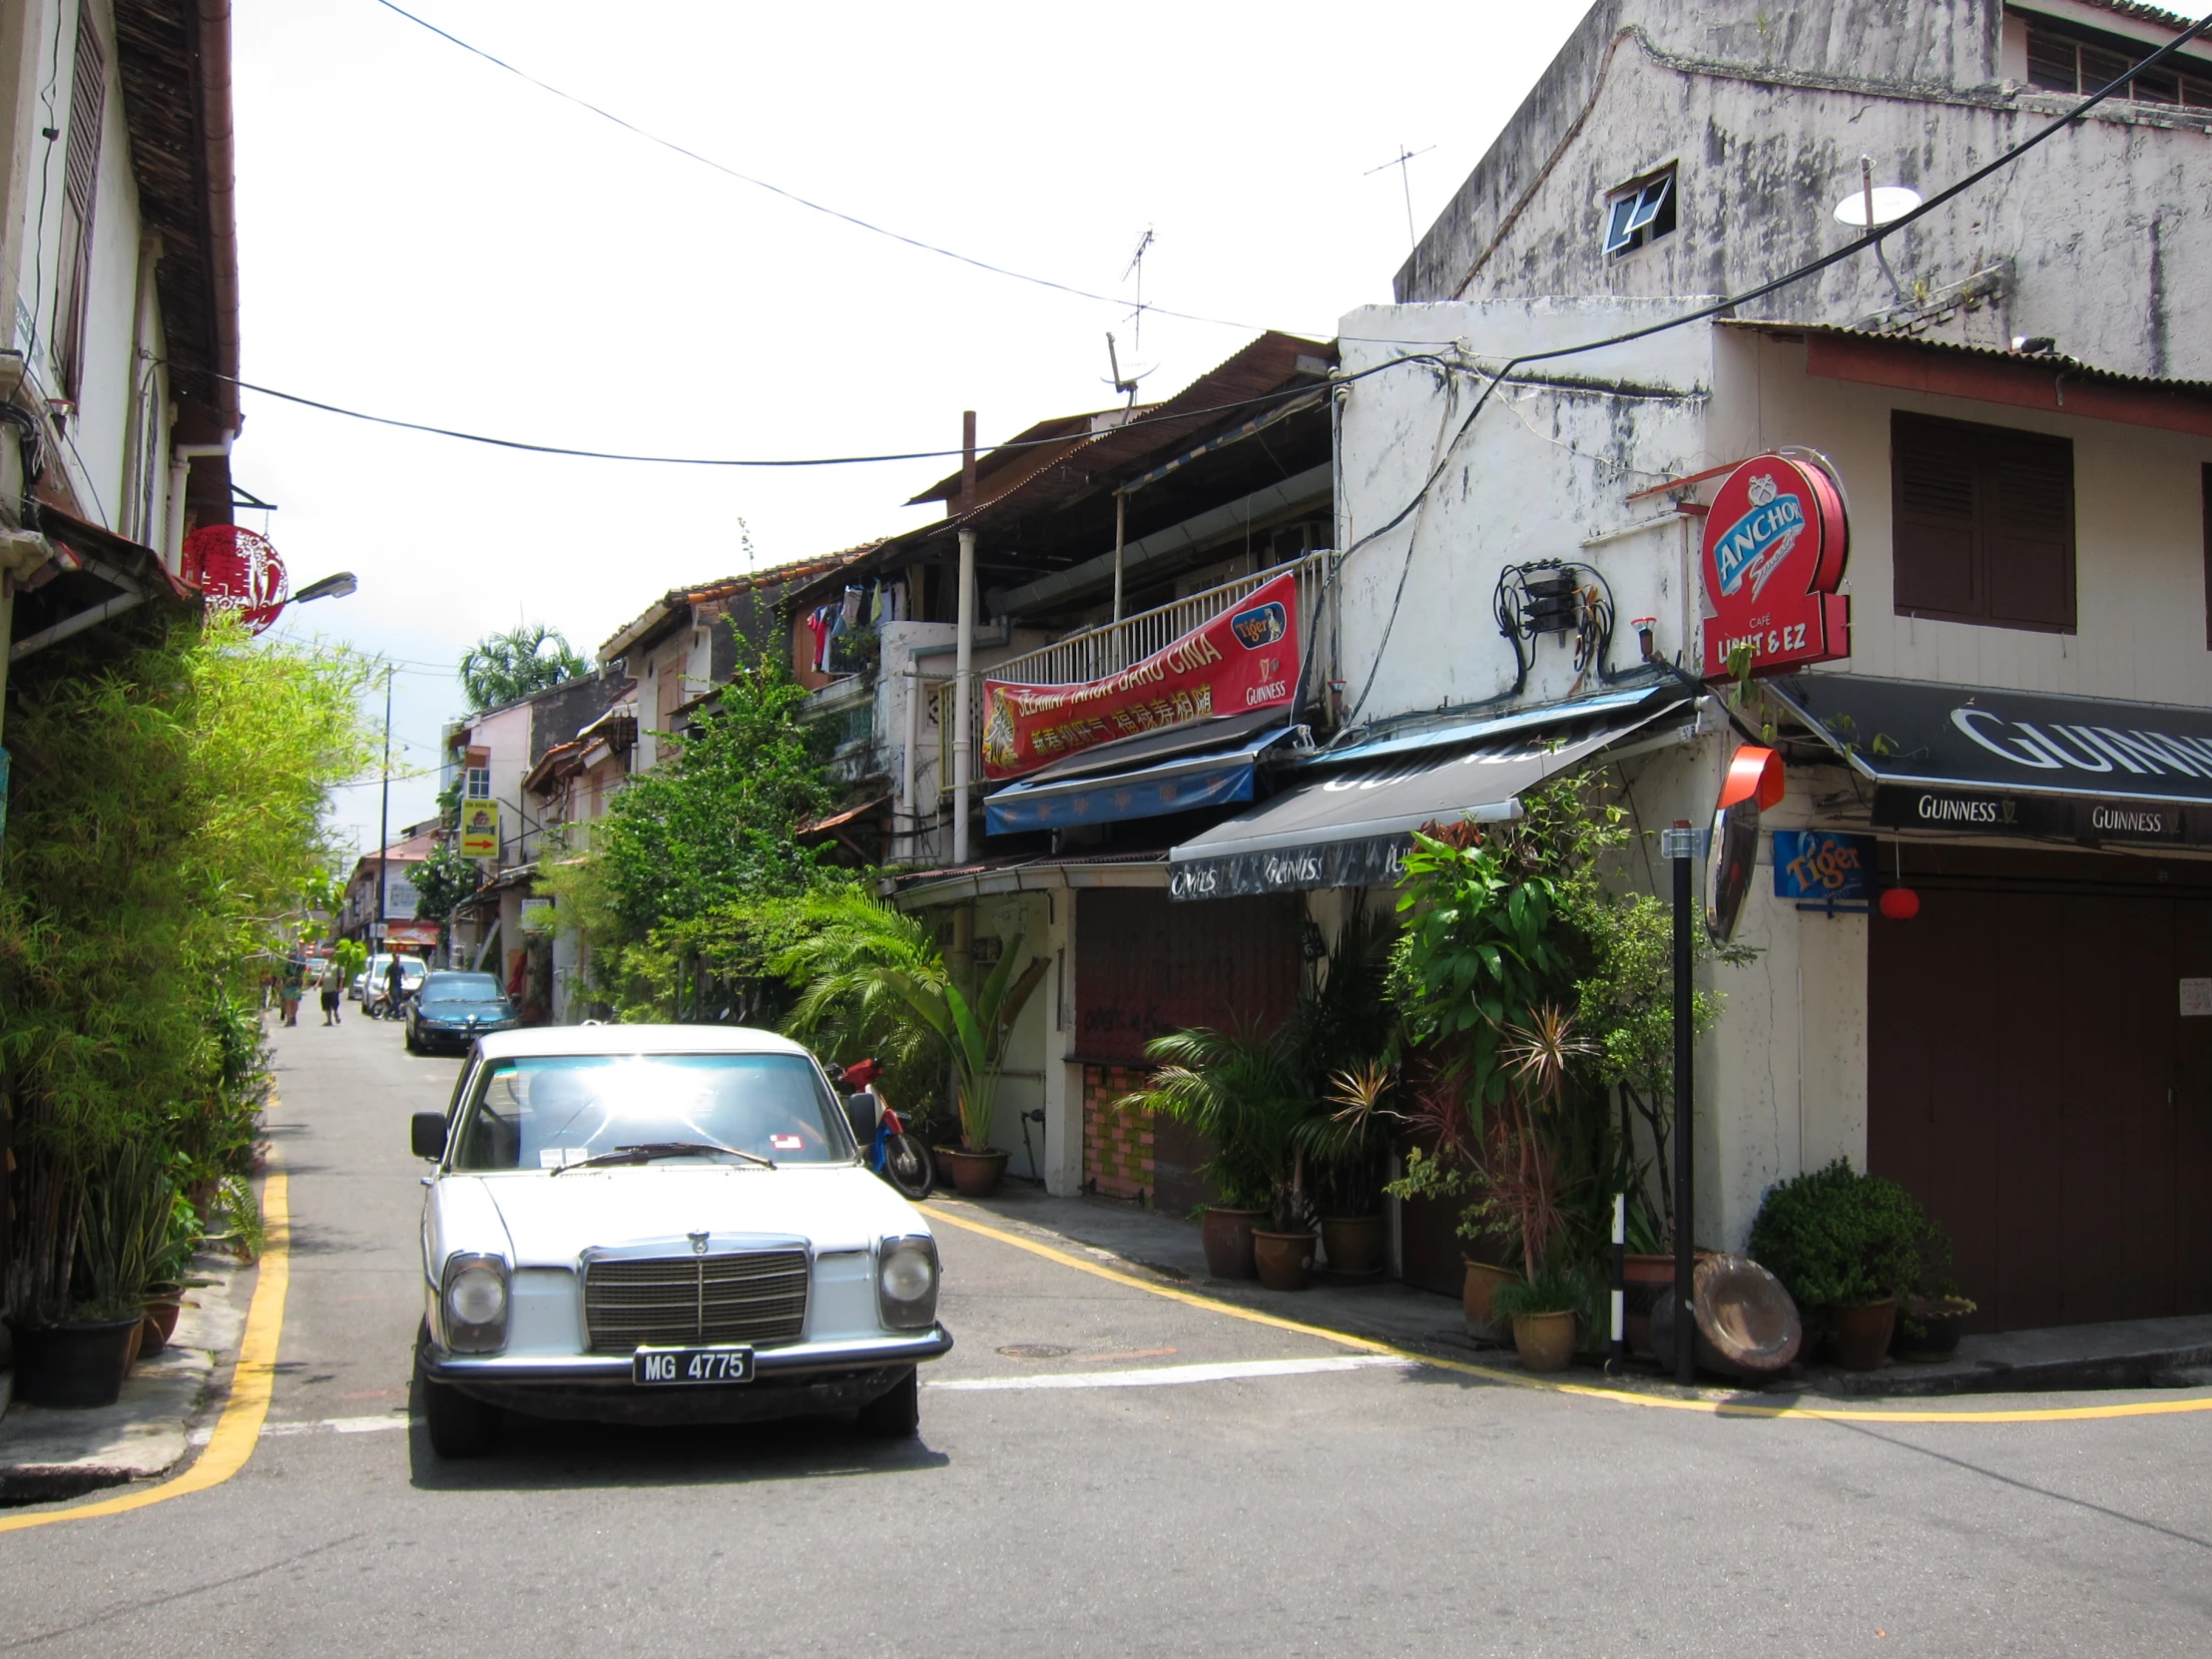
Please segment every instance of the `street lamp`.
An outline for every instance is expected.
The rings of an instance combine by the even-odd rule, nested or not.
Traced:
[[[358,588],[357,578],[350,572],[340,572],[319,580],[292,594],[288,603],[299,604],[325,598],[340,598],[352,595]]]

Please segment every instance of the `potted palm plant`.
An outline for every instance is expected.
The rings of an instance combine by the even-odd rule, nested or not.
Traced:
[[[66,1185],[66,1173],[44,1164],[30,1194],[32,1203],[76,1210],[71,1248],[48,1256],[8,1321],[14,1342],[17,1393],[28,1403],[62,1407],[88,1407],[114,1403],[136,1353],[151,1265],[166,1235],[174,1193],[160,1153],[144,1138],[131,1138]]]
[[[1147,1043],[1146,1054],[1156,1067],[1144,1085],[1116,1099],[1116,1110],[1145,1110],[1173,1119],[1200,1135],[1213,1150],[1199,1171],[1220,1195],[1220,1202],[1206,1207],[1200,1232],[1210,1274],[1218,1278],[1258,1278],[1257,1236],[1262,1219],[1292,1219],[1288,1213],[1277,1218],[1279,1187],[1301,1185],[1293,1169],[1292,1134],[1303,1113],[1301,1082],[1291,1049],[1280,1034],[1242,1022],[1228,1030],[1200,1027],[1163,1035]],[[1287,1251],[1271,1245],[1271,1258],[1280,1269]],[[1310,1271],[1311,1235],[1305,1257]]]
[[[803,988],[785,1028],[796,1037],[829,1035],[866,1047],[878,1037],[935,1050],[952,1070],[961,1145],[937,1150],[937,1158],[963,1197],[988,1197],[1002,1178],[1009,1154],[989,1141],[1011,1027],[1047,970],[1046,958],[1026,956],[1022,934],[1010,940],[980,980],[952,972],[932,933],[920,919],[852,894],[824,898],[807,909],[807,930],[773,958],[772,968]]]
[[[1482,1220],[1517,1233],[1525,1275],[1520,1282],[1498,1286],[1491,1297],[1492,1318],[1510,1320],[1516,1350],[1529,1371],[1562,1370],[1573,1354],[1576,1316],[1583,1302],[1582,1285],[1564,1258],[1560,1162],[1554,1140],[1574,1060],[1591,1049],[1574,1031],[1575,1017],[1554,1003],[1535,1007],[1525,1025],[1505,1024],[1498,1050],[1505,1084],[1498,1110],[1491,1114],[1476,1174],[1483,1194],[1474,1209]]]

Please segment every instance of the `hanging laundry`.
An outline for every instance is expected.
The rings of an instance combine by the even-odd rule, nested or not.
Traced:
[[[868,604],[868,626],[879,628],[885,618],[885,589],[883,584],[877,583],[870,588]]]
[[[830,643],[832,624],[837,607],[825,605],[816,609],[805,618],[804,625],[813,637],[815,647],[811,664],[816,672],[829,672]]]
[[[857,585],[849,585],[844,589],[840,609],[840,616],[846,630],[859,623],[861,602],[865,591]]]

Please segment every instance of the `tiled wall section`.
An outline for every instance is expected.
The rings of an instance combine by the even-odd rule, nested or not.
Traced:
[[[1140,1068],[1093,1066],[1084,1067],[1083,1104],[1084,1147],[1083,1172],[1085,1185],[1103,1195],[1128,1199],[1155,1192],[1153,1114],[1142,1111],[1115,1111],[1111,1103],[1122,1094],[1140,1085],[1148,1074]]]

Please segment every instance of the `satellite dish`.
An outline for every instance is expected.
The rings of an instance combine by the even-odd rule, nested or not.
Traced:
[[[1840,201],[1834,209],[1834,218],[1843,225],[1857,229],[1867,229],[1893,223],[1920,207],[1924,199],[1915,191],[1903,186],[1875,187],[1871,192],[1873,211],[1871,223],[1868,212],[1869,192],[1862,190],[1852,192]]]

